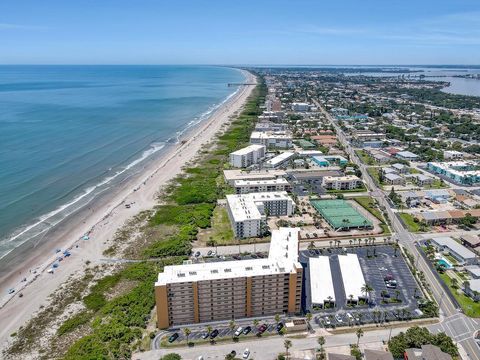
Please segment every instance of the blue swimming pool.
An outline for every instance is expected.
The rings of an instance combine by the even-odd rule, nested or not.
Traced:
[[[452,264],[451,264],[446,260],[442,258],[437,261],[438,265],[442,265],[447,269],[451,269],[453,267]]]

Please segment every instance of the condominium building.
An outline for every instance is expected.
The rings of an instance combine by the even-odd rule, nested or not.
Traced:
[[[260,131],[253,131],[250,138],[250,144],[256,144],[263,145],[266,147],[284,148],[284,149],[292,147],[292,137],[290,133],[286,132],[261,131]]]
[[[158,280],[155,284],[155,295],[157,307],[157,325],[160,329],[179,325],[253,317],[270,316],[276,314],[293,314],[300,313],[303,269],[298,260],[298,228],[281,228],[272,232],[269,254],[268,258],[237,261],[232,261],[201,263],[171,266],[166,266],[163,272],[158,275]]]
[[[325,189],[330,190],[350,190],[355,189],[361,185],[361,180],[357,176],[353,175],[347,176],[339,176],[341,177],[328,176],[324,177],[322,181],[322,185]]]
[[[264,163],[265,168],[277,168],[283,166],[281,165],[285,165],[295,157],[295,152],[289,151],[285,151],[274,157],[268,160]]]
[[[296,112],[305,112],[309,111],[310,107],[311,106],[307,103],[298,102],[294,102],[293,104],[292,102],[292,110]]]
[[[293,214],[295,208],[295,204],[285,191],[281,192],[266,192],[232,195],[227,195],[227,208],[233,231],[237,238],[257,237],[263,235],[266,229],[266,215],[279,216],[285,216]]]
[[[436,173],[444,176],[450,179],[455,182],[459,183],[463,185],[473,185],[480,184],[480,164],[473,161],[453,161],[451,162],[431,162],[427,163],[427,168],[432,171]]]
[[[269,180],[278,178],[286,176],[286,171],[279,169],[272,169],[252,171],[245,171],[237,169],[232,169],[223,171],[225,180],[229,185],[234,186],[236,180]]]
[[[256,144],[241,149],[231,153],[230,156],[230,164],[235,167],[244,168],[258,163],[261,159],[265,157],[265,146]]]
[[[237,194],[243,194],[263,192],[274,192],[285,191],[290,190],[290,184],[286,179],[282,178],[276,178],[278,179],[262,180],[236,180],[234,183],[234,187]]]

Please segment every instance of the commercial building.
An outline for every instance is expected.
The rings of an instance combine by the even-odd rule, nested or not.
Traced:
[[[464,185],[475,185],[480,184],[480,166],[478,163],[471,161],[456,161],[452,162],[431,162],[427,163],[427,168],[433,172],[442,175],[451,180],[457,183]]]
[[[366,299],[366,294],[362,292],[362,288],[365,284],[365,280],[362,271],[358,258],[357,254],[348,254],[344,255],[338,255],[338,257],[345,293],[347,303],[352,301],[358,303],[359,299]]]
[[[265,232],[265,226],[266,216],[285,216],[293,214],[296,205],[286,192],[269,192],[253,193],[237,195],[227,195],[227,209],[234,233],[237,238],[259,237]]]
[[[223,170],[225,180],[229,185],[234,186],[235,181],[240,180],[269,180],[283,177],[287,174],[284,170],[268,169],[264,170],[246,171],[235,169],[229,170]]]
[[[282,178],[275,178],[277,179],[261,180],[237,180],[234,182],[234,186],[236,194],[243,194],[263,192],[273,192],[286,191],[290,190],[290,184],[286,179]]]
[[[333,305],[335,304],[335,295],[330,265],[330,260],[328,256],[321,256],[317,257],[309,257],[309,267],[310,277],[311,301],[313,306],[319,306],[324,307],[326,303]]]
[[[290,151],[286,151],[268,160],[263,165],[267,168],[277,168],[288,163],[289,161],[295,157],[295,152]]]
[[[244,168],[258,163],[261,159],[265,157],[265,149],[266,149],[264,145],[258,145],[254,144],[256,145],[251,145],[231,153],[230,156],[230,164],[235,167]]]
[[[355,189],[360,186],[362,182],[357,176],[353,175],[348,175],[350,176],[346,176],[334,177],[330,176],[324,177],[322,181],[322,185],[325,189],[330,190],[351,190]]]
[[[298,261],[298,229],[292,228],[281,228],[273,231],[268,258],[248,260],[201,263],[171,266],[166,266],[155,284],[155,294],[157,309],[157,327],[164,328],[180,325],[252,317],[270,316],[276,314],[295,314],[300,312],[303,268]]]
[[[476,254],[459,243],[453,239],[449,237],[437,237],[431,239],[432,245],[436,247],[440,252],[448,253],[456,259],[460,264],[464,264],[471,265],[477,263]]]
[[[263,145],[268,148],[270,147],[287,149],[292,147],[292,136],[287,132],[260,131],[253,131],[250,138],[250,143],[253,144]]]

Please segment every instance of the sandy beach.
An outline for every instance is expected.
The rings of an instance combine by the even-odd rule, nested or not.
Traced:
[[[10,259],[9,268],[10,272],[0,279],[3,288],[15,288],[15,293],[11,295],[3,295],[0,299],[0,343],[2,348],[6,347],[11,334],[31,318],[41,305],[48,306],[48,297],[73,274],[77,275],[83,271],[87,259],[93,265],[101,263],[104,257],[103,252],[107,247],[108,240],[112,239],[116,231],[120,228],[131,218],[142,211],[151,209],[157,204],[156,195],[159,189],[171,179],[180,173],[183,166],[189,161],[193,159],[203,144],[208,143],[234,113],[240,110],[254,87],[252,84],[240,88],[235,95],[213,113],[210,117],[185,134],[179,144],[166,148],[165,154],[161,158],[145,167],[143,172],[130,181],[121,185],[108,196],[104,196],[92,206],[77,213],[62,226],[49,236],[48,240],[36,245],[26,256],[24,252],[16,258]],[[70,249],[71,255],[63,260],[53,274],[47,273],[59,254],[55,254],[56,247],[62,250]],[[247,83],[253,83],[257,80],[252,74],[245,72]],[[84,233],[89,235],[89,240],[83,240]],[[129,209],[125,204],[131,204]],[[18,296],[22,292],[22,297]]]

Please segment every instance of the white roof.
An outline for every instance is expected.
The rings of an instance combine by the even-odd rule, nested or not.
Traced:
[[[335,300],[335,296],[329,258],[328,256],[320,256],[318,257],[310,257],[309,260],[310,282],[311,294],[311,300],[313,304],[322,304],[328,300],[330,296],[334,302]]]
[[[274,167],[289,159],[295,155],[295,153],[294,152],[286,151],[272,158],[265,162],[266,166],[267,164]]]
[[[291,200],[286,191],[273,191],[271,192],[263,192],[244,194],[232,194],[226,195],[227,202],[233,216],[235,222],[239,222],[249,220],[261,220],[264,215],[258,210],[257,203],[262,203],[270,201]]]
[[[245,186],[266,185],[287,185],[290,183],[284,178],[273,178],[275,179],[259,180],[235,180],[234,182],[234,186],[237,187]]]
[[[272,179],[278,177],[285,176],[286,172],[283,170],[279,170],[273,169],[258,171],[250,171],[248,172],[243,170],[237,169],[230,170],[224,170],[223,172],[225,178],[229,183],[236,180],[253,180],[268,179]]]
[[[398,156],[406,158],[418,158],[418,155],[415,154],[409,151],[401,151],[397,153],[396,152],[396,156]]]
[[[346,297],[348,300],[350,295],[353,295],[353,300],[358,301],[358,299],[363,297],[366,295],[360,290],[365,284],[365,282],[361,267],[358,258],[357,254],[348,254],[344,255],[338,255],[339,262],[342,276],[343,283]]]
[[[323,155],[323,152],[319,150],[300,150],[296,153],[300,156],[313,156],[317,155],[319,156]]]
[[[284,132],[263,131],[253,131],[251,134],[250,138],[253,139],[291,139],[291,135]]]
[[[251,152],[261,150],[262,148],[265,149],[265,146],[263,145],[254,144],[243,148],[231,153],[233,155],[246,155],[250,153]]]
[[[440,246],[446,247],[464,259],[471,259],[476,257],[475,253],[474,253],[456,241],[450,237],[443,236],[445,237],[440,237],[432,238],[432,241],[439,245]]]
[[[396,174],[392,173],[387,173],[386,175],[385,173],[385,178],[392,181],[400,179],[402,179],[402,177]]]
[[[360,181],[360,180],[357,176],[353,175],[347,175],[345,176],[325,176],[323,180],[326,182],[333,181]]]
[[[298,228],[281,228],[272,232],[271,240],[268,258],[247,260],[200,263],[182,265],[166,266],[163,272],[158,274],[158,281],[154,284],[156,286],[174,283],[192,282],[230,278],[269,275],[284,273],[291,273],[302,266],[298,261]]]

